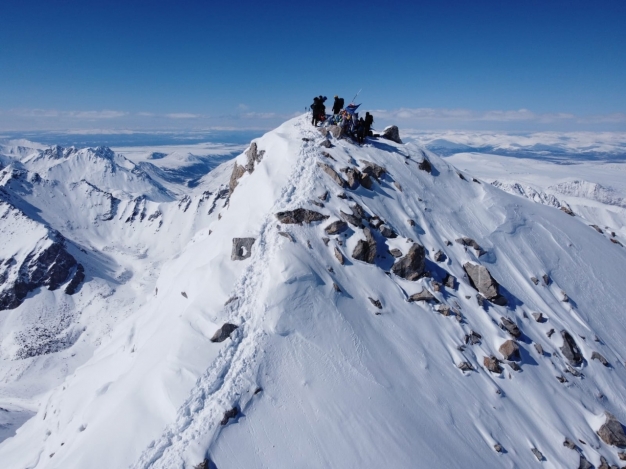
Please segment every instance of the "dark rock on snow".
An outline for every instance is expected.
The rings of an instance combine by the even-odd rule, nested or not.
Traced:
[[[397,234],[389,227],[383,224],[380,228],[380,233],[386,238],[396,238]]]
[[[605,412],[606,421],[597,432],[598,435],[606,444],[622,448],[626,447],[626,436],[623,425],[618,421],[616,417],[608,412]]]
[[[561,333],[563,340],[563,344],[560,349],[566,359],[574,366],[578,366],[582,363],[583,359],[582,353],[571,335],[567,331],[563,330]]]
[[[227,424],[230,419],[234,418],[239,414],[239,410],[237,407],[233,407],[233,408],[225,412],[223,417],[220,423],[223,426]]]
[[[340,187],[344,188],[346,187],[346,183],[334,169],[328,165],[320,162],[318,162],[318,166],[323,169],[324,172],[331,177],[332,180],[337,183]]]
[[[468,246],[474,248],[478,253],[479,257],[486,253],[482,248],[476,241],[471,238],[467,237],[463,237],[455,240],[455,242],[464,246]]]
[[[402,257],[402,253],[399,249],[395,248],[394,248],[389,251],[392,256],[396,258]]]
[[[395,142],[401,144],[402,144],[402,140],[400,139],[399,130],[397,126],[393,125],[385,128],[381,137]]]
[[[263,150],[259,151],[258,150],[256,142],[252,142],[249,148],[245,153],[247,158],[247,163],[245,168],[249,173],[253,172],[255,168],[255,164],[260,162],[263,157],[265,152]]]
[[[486,298],[491,300],[499,296],[499,284],[493,279],[486,267],[468,262],[463,265],[463,267],[469,278],[472,286]]]
[[[437,262],[441,262],[445,261],[446,257],[444,253],[440,250],[437,250],[433,256],[433,259]]]
[[[521,332],[519,328],[516,323],[509,318],[505,317],[502,317],[500,327],[504,330],[505,330],[514,337],[517,338],[521,336]]]
[[[410,296],[409,295],[408,301],[412,302],[417,301],[433,301],[438,302],[438,300],[426,289],[424,287],[421,291]]]
[[[233,238],[233,244],[231,256],[231,260],[243,260],[249,258],[251,255],[251,250],[253,245],[255,241],[255,238]]]
[[[288,224],[295,224],[302,225],[303,222],[308,224],[312,222],[322,221],[328,218],[329,216],[307,209],[299,208],[294,210],[279,212],[275,214],[275,215],[281,223]]]
[[[586,459],[584,455],[580,454],[579,464],[578,469],[594,469],[594,466]]]
[[[336,258],[341,265],[344,265],[345,261],[345,259],[343,255],[340,250],[336,247],[334,249],[334,254]]]
[[[235,161],[232,173],[230,178],[229,185],[229,195],[232,195],[235,189],[238,184],[238,180],[245,174],[246,170],[245,166],[239,166],[236,161]]]
[[[432,166],[429,160],[425,157],[424,157],[423,161],[418,164],[418,168],[421,170],[431,173],[432,169]]]
[[[352,258],[359,260],[372,264],[374,263],[377,253],[376,242],[369,228],[364,228],[363,230],[366,240],[359,240],[352,254]]]
[[[593,353],[592,351],[591,359],[600,361],[606,368],[607,366],[608,368],[609,364],[605,357],[603,356],[599,353],[595,351]]]
[[[578,450],[578,446],[572,441],[568,438],[565,438],[563,445],[564,446],[572,450]]]
[[[532,448],[531,450],[537,459],[537,460],[541,461],[544,460],[544,457],[542,453],[536,448]]]
[[[444,285],[448,288],[453,289],[455,289],[456,282],[456,278],[450,274],[448,273],[443,280]]]
[[[386,173],[386,169],[372,162],[365,160],[359,160],[364,166],[363,171],[362,169],[363,174],[366,174],[378,180]]]
[[[481,334],[478,333],[474,331],[471,331],[470,334],[466,334],[465,337],[465,343],[468,344],[468,343],[472,345],[480,344],[482,338]]]
[[[380,301],[381,300],[374,299],[370,297],[368,297],[369,300],[376,308],[381,309],[382,309],[382,305]]]
[[[518,344],[512,340],[506,340],[499,348],[499,352],[501,353],[505,360],[513,361],[517,361],[521,360],[521,357]]]
[[[228,338],[229,338],[232,333],[239,327],[235,325],[230,323],[225,323],[221,328],[217,330],[211,339],[210,338],[211,342],[218,343],[222,342]]]
[[[344,221],[338,220],[334,222],[333,222],[324,229],[327,234],[330,235],[334,235],[346,230],[348,227],[347,223]]]
[[[392,272],[399,277],[409,280],[417,280],[424,274],[425,266],[425,249],[421,244],[414,243],[409,250],[408,254],[397,261],[392,267]]]
[[[490,372],[497,373],[501,373],[503,370],[498,359],[496,357],[490,356],[492,357],[487,357],[485,356],[483,360],[483,364]]]
[[[474,367],[468,362],[460,362],[457,366],[460,370],[465,371],[473,371],[474,369]]]
[[[340,217],[347,222],[354,226],[358,228],[363,228],[363,224],[361,218],[352,214],[348,214],[340,210]]]

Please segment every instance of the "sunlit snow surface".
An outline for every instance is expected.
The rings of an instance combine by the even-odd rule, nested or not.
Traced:
[[[54,161],[24,143],[3,146],[0,163],[6,172],[18,167],[49,182],[13,178],[2,187],[13,195],[13,204],[36,222],[57,229],[70,241],[73,255],[86,266],[87,280],[75,296],[40,289],[15,310],[0,313],[0,439],[10,436],[26,417],[35,415],[0,445],[0,462],[7,468],[191,468],[208,458],[213,467],[362,468],[536,467],[539,463],[530,449],[539,448],[549,468],[578,467],[580,454],[563,446],[565,436],[576,442],[587,459],[598,467],[601,455],[618,464],[617,450],[604,444],[596,435],[606,409],[626,423],[626,317],[623,312],[626,250],[609,239],[625,244],[623,160],[602,161],[571,158],[567,165],[547,158],[467,152],[442,159],[415,143],[404,145],[376,139],[362,147],[333,139],[333,149],[320,148],[321,135],[299,117],[256,140],[264,155],[251,172],[244,173],[230,199],[225,195],[233,165],[229,158],[246,147],[117,147],[115,155],[87,150]],[[412,283],[387,273],[394,261],[387,247],[407,252],[412,240],[426,246],[427,268],[439,282],[447,272],[458,278],[458,288],[432,292],[440,301],[458,310],[462,319],[437,313],[431,304],[406,302],[407,296],[433,286],[427,277]],[[362,231],[354,226],[325,245],[323,228],[356,202],[395,230],[398,238],[376,237],[381,255],[373,266],[350,258]],[[45,321],[52,323],[63,307],[73,319],[71,326],[82,333],[72,346],[55,353],[18,361],[14,356],[17,334]],[[483,357],[496,354],[509,335],[498,327],[501,316],[511,317],[523,331],[521,372],[503,363],[504,373],[495,375],[483,368]],[[362,187],[354,191],[339,188],[318,166],[318,161],[340,169],[349,166],[363,168],[362,159],[384,166],[388,173],[370,191]],[[501,285],[510,305],[480,307],[461,266],[468,261],[485,265]],[[331,217],[323,223],[278,226],[274,213],[300,207],[318,211]],[[570,331],[586,359],[574,377],[559,349],[563,329]],[[232,238],[255,237],[250,259],[231,261]],[[240,325],[231,338],[218,345],[208,339],[226,321]],[[464,235],[473,238],[488,252],[484,256],[453,242]],[[482,343],[459,348],[472,330],[482,334]],[[242,411],[224,427],[219,420],[235,405]],[[425,155],[432,161],[432,174],[417,168]],[[598,350],[612,365],[606,368],[590,356]],[[477,370],[463,373],[456,365],[466,360]],[[328,190],[329,198],[322,208],[312,203]],[[347,257],[343,267],[334,257],[335,246]],[[548,321],[535,323],[531,313],[542,312]],[[437,249],[446,254],[444,263],[432,260]],[[105,193],[118,200],[112,214]],[[565,203],[576,215],[571,216],[556,208]],[[552,278],[548,286],[540,279],[544,273]],[[381,311],[367,297],[382,301]],[[239,155],[238,164],[247,164],[246,154]],[[16,250],[28,241],[15,239]]]

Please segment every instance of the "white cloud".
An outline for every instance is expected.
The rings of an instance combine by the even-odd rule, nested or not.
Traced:
[[[205,117],[203,116],[198,114],[186,113],[169,113],[164,116],[172,119],[195,119]]]
[[[383,119],[391,119],[423,121],[476,122],[531,122],[546,123],[568,121],[572,121],[576,119],[575,115],[567,113],[536,113],[527,109],[511,110],[500,110],[476,111],[460,108],[456,109],[438,108],[402,108],[394,110],[377,110],[373,112]]]

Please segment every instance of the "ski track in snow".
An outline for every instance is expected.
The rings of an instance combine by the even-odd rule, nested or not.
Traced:
[[[275,213],[307,202],[306,194],[312,193],[311,183],[318,159],[319,150],[314,147],[313,141],[317,134],[307,130],[306,135],[312,141],[303,143],[292,173],[278,200],[265,219],[255,246],[252,261],[232,291],[238,299],[224,307],[231,310],[230,322],[240,325],[236,335],[231,342],[221,350],[216,360],[198,381],[190,396],[180,408],[175,424],[167,428],[162,436],[148,447],[132,469],[162,469],[184,468],[186,451],[189,446],[203,442],[196,453],[201,453],[212,445],[205,440],[213,440],[219,436],[220,421],[226,411],[235,406],[241,408],[240,400],[255,389],[255,377],[258,366],[258,360],[266,334],[260,327],[263,323],[265,305],[254,301],[268,276],[265,270],[267,260],[272,258],[283,238],[275,235],[277,231]],[[205,457],[198,454],[200,461]]]

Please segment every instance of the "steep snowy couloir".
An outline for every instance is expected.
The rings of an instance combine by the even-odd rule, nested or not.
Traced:
[[[227,201],[176,257],[163,264],[153,296],[116,328],[89,360],[49,394],[35,416],[0,446],[0,459],[9,468],[103,468],[376,467],[535,467],[539,461],[549,469],[619,463],[626,410],[624,283],[626,251],[560,210],[511,195],[460,172],[435,155],[418,147],[375,138],[364,146],[322,135],[301,116],[258,139],[229,168],[208,176],[214,186],[230,185]]]

